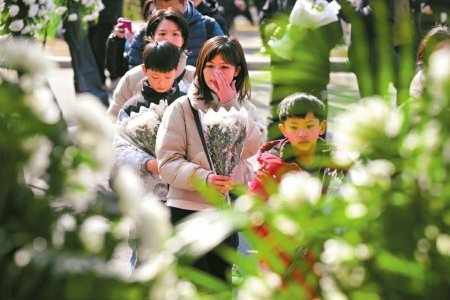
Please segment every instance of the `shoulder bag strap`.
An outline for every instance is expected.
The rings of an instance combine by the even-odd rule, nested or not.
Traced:
[[[198,111],[195,109],[193,107],[191,103],[189,98],[187,99],[193,114],[196,124],[197,128],[203,147],[208,160],[209,165],[212,171],[213,170],[214,170],[213,166],[209,153],[206,143],[203,131],[199,117]]]

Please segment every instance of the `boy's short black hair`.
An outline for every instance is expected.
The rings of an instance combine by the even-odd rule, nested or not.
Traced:
[[[160,42],[152,42],[146,45],[144,49],[143,56],[143,62],[146,69],[158,72],[167,73],[177,68],[179,62],[180,56],[180,49],[176,46],[166,41],[162,41]]]
[[[304,93],[295,93],[288,96],[279,103],[278,110],[278,115],[280,122],[284,122],[288,117],[293,117],[304,118],[311,111],[317,119],[318,118],[320,122],[326,119],[326,114],[325,107],[322,101],[316,97],[312,95]]]

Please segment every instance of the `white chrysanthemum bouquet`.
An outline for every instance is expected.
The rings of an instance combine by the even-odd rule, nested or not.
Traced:
[[[301,0],[296,2],[289,17],[290,24],[298,26],[302,28],[313,29],[323,26],[327,25],[333,22],[338,21],[338,13],[341,6],[335,1],[329,2],[325,0]]]
[[[164,112],[168,105],[166,100],[162,100],[157,104],[151,103],[149,108],[141,105],[139,112],[131,112],[130,117],[119,124],[128,139],[139,148],[155,157],[155,151],[156,137]]]
[[[291,55],[292,43],[290,35],[291,26],[296,26],[304,30],[315,29],[329,24],[338,20],[338,13],[340,9],[340,5],[335,1],[329,2],[325,0],[297,0],[291,12],[289,19],[289,24],[286,29],[284,35],[278,39],[272,39],[268,42],[273,51],[280,57],[286,59],[291,59]]]
[[[242,152],[246,136],[246,125],[248,117],[247,111],[245,109],[237,110],[233,108],[228,111],[221,107],[217,112],[210,108],[203,116],[202,121],[202,126],[205,134],[205,138],[215,173],[221,175],[230,176],[235,167],[238,165]]]

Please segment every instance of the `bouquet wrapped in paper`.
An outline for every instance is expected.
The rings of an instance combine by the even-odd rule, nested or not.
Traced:
[[[232,108],[228,111],[221,107],[217,112],[210,108],[202,118],[202,125],[211,160],[213,165],[214,172],[218,175],[230,176],[234,169],[238,164],[241,156],[246,136],[246,127],[248,116],[246,109],[237,110]]]
[[[335,1],[329,2],[325,0],[298,0],[295,4],[290,15],[290,24],[298,26],[302,28],[309,29],[315,29],[319,27],[327,25],[334,22],[338,21],[338,13],[341,6]]]
[[[302,39],[298,34],[301,33],[306,34],[306,30],[313,29],[338,21],[338,14],[340,6],[336,1],[328,2],[325,0],[297,0],[290,15],[289,22],[281,38],[272,38],[268,43],[275,54],[282,58],[287,60],[291,59],[292,44],[291,31],[291,26],[296,26],[302,30],[297,32],[297,39]]]
[[[139,148],[155,157],[155,151],[156,137],[163,114],[168,105],[166,100],[161,100],[159,104],[151,103],[149,108],[142,106],[140,107],[139,112],[131,112],[130,116],[122,122],[120,124],[122,130],[126,138]]]

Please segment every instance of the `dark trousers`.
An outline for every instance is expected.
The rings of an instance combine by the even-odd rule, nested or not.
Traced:
[[[234,233],[214,249],[207,253],[203,256],[197,259],[193,264],[194,267],[200,270],[210,274],[216,277],[225,281],[228,280],[227,274],[231,268],[231,264],[223,259],[223,258],[215,252],[218,246],[225,245],[237,250],[237,235],[238,234]],[[173,207],[169,207],[171,214],[171,221],[173,225],[175,225],[185,218],[196,212],[195,211],[185,210]]]
[[[107,93],[103,85],[101,76],[99,75],[97,64],[88,39],[87,33],[80,19],[74,22],[65,22],[64,25],[65,32],[64,33],[64,38],[68,45],[71,57],[71,61],[74,74],[75,93],[89,93],[97,97],[107,106],[109,105]]]
[[[100,11],[98,23],[92,24],[89,26],[88,35],[89,41],[97,66],[97,68],[101,78],[103,84],[105,84],[105,73],[106,47],[106,42],[114,27],[116,23],[118,18],[122,16],[123,4],[123,0],[102,0],[105,7],[102,11]]]

